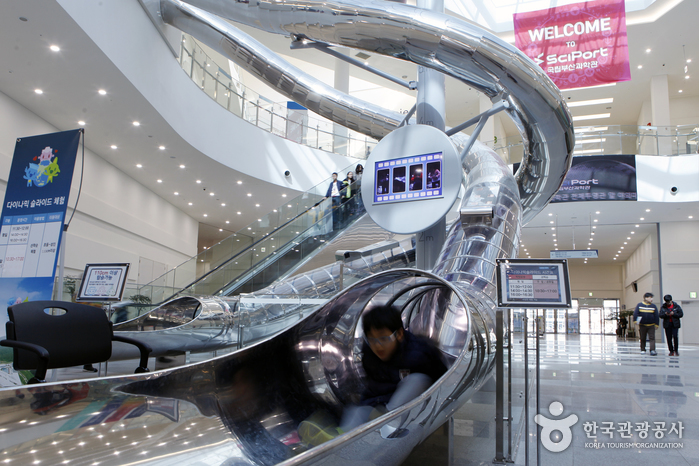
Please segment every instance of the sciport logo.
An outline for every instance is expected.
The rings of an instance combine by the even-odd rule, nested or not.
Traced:
[[[56,177],[60,171],[58,164],[58,157],[54,155],[57,151],[48,146],[43,149],[40,155],[33,158],[34,161],[39,163],[30,163],[25,169],[25,174],[23,177],[27,182],[28,187],[34,186],[43,187],[52,182],[54,177]]]
[[[535,417],[535,422],[542,427],[541,436],[541,443],[548,451],[556,453],[561,452],[570,446],[572,439],[572,433],[571,428],[578,420],[578,415],[572,414],[565,418],[557,419],[550,419],[538,413]],[[549,412],[554,417],[560,416],[563,412],[563,404],[557,401],[553,401],[549,406]],[[553,435],[557,439],[555,441],[551,438]]]

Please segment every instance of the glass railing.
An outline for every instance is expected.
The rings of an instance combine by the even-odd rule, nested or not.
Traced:
[[[365,160],[377,141],[360,133],[346,129],[337,130],[335,123],[304,110],[288,109],[286,101],[282,104],[273,102],[247,87],[232,77],[201,48],[193,37],[183,33],[180,54],[180,64],[188,76],[210,97],[230,112],[256,126],[276,135],[310,147]]]
[[[331,198],[324,199],[305,212],[263,238],[244,251],[238,254],[191,286],[183,289],[177,294],[184,295],[228,295],[255,291],[264,288],[308,258],[318,249],[345,229],[366,212],[360,196],[356,195],[343,203],[334,206]],[[351,190],[356,193],[357,185],[352,183]]]
[[[575,127],[575,133],[576,141],[573,155],[615,155],[628,154],[670,156],[697,153],[699,148],[699,125],[659,126],[643,126],[609,125],[605,126]],[[503,146],[495,147],[494,150],[511,163],[522,161],[523,149],[522,141],[516,141]]]
[[[138,294],[146,297],[154,304],[179,294],[187,288],[187,294],[213,294],[262,261],[274,262],[269,256],[284,255],[285,261],[289,261],[289,253],[309,250],[309,242],[319,234],[329,237],[334,235],[347,224],[345,219],[357,218],[352,213],[363,213],[363,206],[357,195],[333,211],[331,199],[324,199],[331,177],[282,205],[225,239],[210,247],[151,282],[139,288]],[[341,171],[343,173],[353,170],[354,165]],[[314,249],[326,239],[321,237]],[[352,192],[360,192],[354,184]],[[350,205],[354,206],[354,211],[350,213]],[[336,223],[338,218],[342,218],[342,222]],[[299,243],[298,247],[292,247],[294,243]]]

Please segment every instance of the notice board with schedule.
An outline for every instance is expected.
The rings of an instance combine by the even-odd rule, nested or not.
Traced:
[[[497,281],[498,307],[511,308],[571,308],[570,284],[567,264],[567,260],[519,259],[497,259]]]

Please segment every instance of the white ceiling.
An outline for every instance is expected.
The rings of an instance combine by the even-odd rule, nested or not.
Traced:
[[[294,196],[289,190],[258,181],[221,165],[194,150],[175,133],[54,0],[24,0],[0,3],[0,90],[60,130],[76,128],[78,120],[86,120],[86,144],[89,149],[202,223],[200,246],[208,246],[250,223],[278,206],[283,193]],[[585,121],[586,125],[636,125],[643,101],[650,99],[649,82],[652,75],[668,74],[670,96],[699,97],[699,29],[695,25],[699,12],[699,2],[695,0],[657,0],[648,8],[628,14],[628,35],[632,80],[612,87],[563,92],[564,97],[572,101],[613,97],[613,104],[572,108],[573,115],[610,112],[610,119]],[[677,205],[680,209],[653,209],[640,221],[646,207],[640,203],[600,202],[552,205],[525,230],[523,240],[532,257],[547,257],[552,245],[548,212],[558,215],[559,248],[572,249],[573,223],[578,249],[589,236],[589,214],[600,211],[597,231],[593,242],[603,258],[598,260],[610,262],[632,226],[642,224],[623,251],[633,251],[638,244],[637,238],[647,235],[655,222],[687,220],[687,210],[697,206]],[[447,119],[449,125],[457,125],[478,113],[479,95],[455,80],[447,79]],[[273,50],[321,66],[333,66],[333,62],[319,52],[309,50],[289,51],[289,39],[254,31],[254,35]],[[415,66],[396,60],[372,55],[368,63],[402,78],[415,79]],[[362,70],[352,69],[352,76],[402,92],[410,92]],[[500,8],[515,4],[522,12],[532,1],[479,0],[474,4],[489,4]],[[695,59],[689,66],[691,79],[684,80],[684,44],[686,57]],[[504,124],[508,134],[516,135],[514,125]],[[51,44],[59,45],[62,51],[55,53],[48,49]],[[500,31],[502,37],[511,39],[512,31]],[[393,109],[392,102],[374,102]],[[34,88],[44,89],[44,95],[35,95]],[[108,91],[105,97],[96,92],[101,88]],[[131,124],[135,119],[142,123],[137,129]],[[645,22],[665,11],[655,22]],[[628,254],[621,254],[620,260],[628,259]]]

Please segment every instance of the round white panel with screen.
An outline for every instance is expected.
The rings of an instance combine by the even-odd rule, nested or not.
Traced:
[[[408,125],[395,130],[385,137],[376,145],[366,162],[361,187],[362,198],[366,209],[372,219],[381,227],[392,232],[402,234],[412,234],[426,229],[434,225],[447,213],[454,203],[459,192],[462,178],[461,163],[454,145],[446,134],[434,127],[423,125]]]

